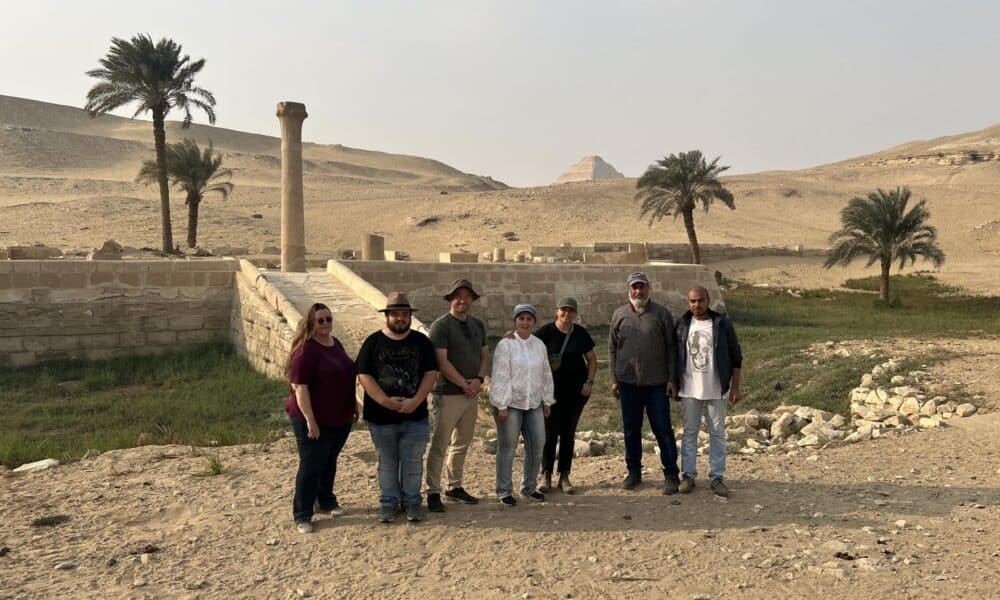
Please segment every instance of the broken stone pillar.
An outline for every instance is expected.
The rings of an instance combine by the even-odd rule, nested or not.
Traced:
[[[281,102],[276,106],[281,128],[281,272],[306,272],[304,224],[302,141],[301,133],[302,124],[307,115],[304,104],[295,102]]]
[[[492,258],[492,262],[497,263],[501,263],[505,262],[505,249],[501,247],[496,247],[493,251]]]
[[[363,242],[361,260],[370,261],[380,261],[385,260],[384,237],[374,234],[365,234]]]

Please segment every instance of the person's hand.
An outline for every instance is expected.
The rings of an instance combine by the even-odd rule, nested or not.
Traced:
[[[580,396],[587,398],[591,397],[592,391],[592,384],[588,383],[584,383],[582,387],[580,392]]]
[[[359,421],[360,415],[360,413],[356,410],[355,410],[352,416],[354,422],[355,422]]]
[[[397,412],[401,411],[405,397],[393,396],[388,398],[388,408]]]
[[[482,386],[482,382],[477,378],[466,380],[466,386],[464,389],[465,394],[467,398],[472,398],[476,396],[479,392]]]
[[[502,337],[504,339],[513,339],[515,333],[511,330],[506,330],[508,331],[505,331]]]
[[[313,419],[307,419],[307,437],[310,439],[318,439],[320,436],[320,429],[317,422]]]
[[[549,405],[543,405],[543,414],[545,418],[549,418],[551,411],[551,406]]]
[[[668,396],[675,401],[679,401],[678,391],[676,383],[672,381],[667,383],[667,388]]]
[[[611,390],[613,395],[616,399],[620,399],[620,394],[619,385],[616,383],[612,383]]]
[[[506,423],[508,419],[509,414],[507,409],[502,409],[497,411],[497,417],[500,423]]]
[[[415,398],[406,398],[403,402],[399,410],[400,413],[407,414],[413,413],[416,409],[419,404]]]
[[[729,404],[734,405],[742,399],[741,389],[737,388],[731,388],[729,398]]]

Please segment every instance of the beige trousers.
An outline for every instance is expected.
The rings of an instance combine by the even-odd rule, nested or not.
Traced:
[[[474,432],[477,413],[477,398],[467,398],[463,395],[442,395],[432,394],[429,410],[432,429],[431,445],[428,454],[426,468],[426,486],[428,494],[441,494],[440,484],[443,466],[448,490],[461,487],[465,460]]]

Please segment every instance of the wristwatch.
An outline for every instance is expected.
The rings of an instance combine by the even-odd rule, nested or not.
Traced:
[[[595,382],[595,380],[593,379],[589,379],[585,381],[585,384],[593,385]]]

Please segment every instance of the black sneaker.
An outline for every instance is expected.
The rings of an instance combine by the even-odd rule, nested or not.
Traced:
[[[678,493],[679,489],[679,483],[678,479],[674,478],[668,478],[664,480],[662,495],[673,495]]]
[[[479,503],[479,499],[466,492],[463,487],[458,487],[445,492],[446,497],[455,502],[462,502],[467,504],[474,505]]]
[[[430,512],[441,513],[445,512],[445,508],[441,500],[440,494],[432,493],[427,495],[427,507]]]
[[[540,502],[544,502],[545,498],[544,494],[537,490],[527,495],[528,498],[534,501]]]
[[[621,485],[622,489],[629,490],[635,489],[642,481],[641,472],[638,470],[629,470],[627,477],[623,481]]]
[[[504,507],[509,508],[513,508],[517,504],[516,500],[513,496],[509,495],[501,498],[500,502]]]

